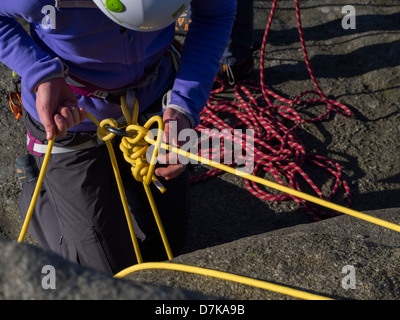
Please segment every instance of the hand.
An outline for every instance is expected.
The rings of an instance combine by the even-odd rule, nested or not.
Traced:
[[[163,117],[164,127],[164,142],[169,144],[175,147],[181,147],[185,141],[176,141],[180,131],[187,128],[190,128],[190,122],[187,117],[180,112],[176,110],[171,108],[167,108],[164,113]],[[163,177],[168,180],[175,178],[181,174],[185,170],[186,166],[178,162],[178,157],[176,153],[171,153],[171,152],[166,155],[166,159],[162,159],[168,163],[172,163],[165,167],[160,167],[155,170],[155,174]]]
[[[71,128],[77,125],[85,119],[87,115],[84,107],[78,108],[78,104],[75,96],[71,89],[64,79],[65,78],[58,77],[43,82],[38,86],[36,94],[36,107],[40,120],[44,127],[46,132],[46,139],[51,140],[55,135],[59,137],[63,137],[67,134],[67,129]]]

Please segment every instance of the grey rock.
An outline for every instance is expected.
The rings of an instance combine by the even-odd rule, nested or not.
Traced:
[[[319,222],[296,226],[245,238],[221,245],[201,250],[174,258],[173,262],[217,270],[240,275],[335,299],[380,300],[400,300],[400,233],[348,216],[341,216]],[[252,287],[247,285],[232,283],[207,277],[162,270],[151,270],[127,275],[127,279],[147,281],[151,280],[154,283],[196,291],[222,298],[235,299],[294,299],[294,297]],[[400,208],[367,212],[367,214],[395,223],[400,224]],[[349,277],[349,267],[354,275],[353,283]]]
[[[85,268],[71,263],[56,255],[29,244],[12,241],[0,238],[0,300],[92,300],[124,300],[128,299],[141,300],[159,300],[206,299],[204,295],[193,293],[185,290],[136,281],[129,281],[122,279],[117,279],[89,268]],[[54,272],[47,270],[47,266],[53,267]],[[54,287],[49,286],[54,283]]]

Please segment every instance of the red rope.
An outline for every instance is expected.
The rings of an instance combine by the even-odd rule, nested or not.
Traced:
[[[239,143],[244,148],[248,148],[244,134],[240,135],[236,129],[252,129],[254,133],[254,149],[250,150],[254,155],[254,170],[250,173],[261,176],[267,174],[273,177],[278,183],[300,191],[304,186],[304,181],[320,198],[330,201],[343,189],[344,195],[347,199],[347,206],[351,205],[351,194],[347,182],[343,179],[340,165],[336,162],[325,157],[307,153],[304,145],[295,134],[296,129],[303,123],[313,123],[321,120],[329,115],[332,111],[347,117],[351,117],[351,111],[344,105],[325,96],[314,75],[309,61],[303,34],[298,0],[295,1],[298,29],[304,57],[307,68],[316,90],[307,90],[299,94],[292,100],[284,98],[273,91],[265,84],[264,56],[267,39],[278,0],[274,0],[272,6],[262,43],[260,61],[260,82],[248,81],[242,81],[235,86],[234,91],[238,102],[222,100],[216,95],[226,90],[224,83],[220,82],[221,88],[213,91],[206,106],[200,115],[200,123],[196,130],[200,133],[209,133],[211,128],[215,128],[220,131],[224,130],[233,133],[222,140],[219,150],[203,150],[199,146],[199,155],[207,157],[211,159],[217,157],[222,163],[225,149],[224,145],[227,141]],[[307,212],[315,220],[340,214],[324,211],[302,199],[286,194],[277,194],[268,191],[254,182],[245,179],[245,186],[252,194],[263,200],[274,201],[293,200]],[[305,164],[320,168],[334,178],[334,183],[330,191],[325,194],[307,174],[304,170]],[[305,119],[300,113],[296,111],[296,107],[303,105],[312,106],[316,104],[326,104],[326,109],[322,114],[311,119]],[[212,169],[207,172],[191,179],[191,183],[195,183],[209,179],[221,173],[220,169]],[[316,94],[319,98],[302,100],[308,94]],[[230,162],[229,166],[236,166],[236,162]],[[315,178],[322,181],[320,176]]]

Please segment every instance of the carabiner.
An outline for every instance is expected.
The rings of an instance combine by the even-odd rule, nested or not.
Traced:
[[[132,134],[128,133],[126,130],[121,129],[108,125],[106,125],[105,124],[104,129],[116,135],[124,137],[132,137]]]

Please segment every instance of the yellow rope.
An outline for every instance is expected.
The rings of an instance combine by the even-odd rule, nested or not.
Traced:
[[[126,160],[133,165],[132,174],[138,181],[142,181],[166,250],[170,260],[172,255],[158,212],[155,202],[149,187],[150,183],[156,180],[154,173],[158,152],[160,148],[173,152],[204,164],[208,164],[217,168],[244,178],[292,195],[348,215],[400,232],[400,226],[356,211],[275,183],[250,174],[240,172],[236,169],[190,153],[168,145],[161,141],[162,137],[163,123],[161,117],[157,116],[153,117],[142,127],[137,125],[138,109],[137,99],[135,102],[135,107],[132,116],[128,112],[124,96],[121,100],[122,109],[128,124],[126,131],[136,133],[135,137],[125,139],[120,146]],[[143,263],[136,236],[131,219],[126,197],[111,140],[116,135],[103,128],[107,125],[118,128],[118,123],[112,119],[106,119],[100,122],[88,112],[88,116],[98,127],[98,136],[106,143],[117,182],[138,264],[124,270],[115,275],[116,278],[123,277],[130,273],[140,270],[155,268],[160,269],[167,269],[186,272],[195,273],[240,283],[304,299],[329,299],[320,296],[254,279],[208,269],[171,263]],[[54,141],[54,139],[49,141],[47,149],[34,193],[20,234],[18,242],[22,242],[26,234],[37,200],[50,157]],[[155,145],[150,163],[146,163],[145,157],[148,147],[143,141]],[[148,133],[150,128],[154,123],[158,123],[158,132],[156,141]]]
[[[219,163],[213,161],[180,149],[168,145],[162,142],[161,148],[174,152],[203,164],[207,164],[232,174],[238,175],[244,178],[266,186],[314,203],[322,206],[366,221],[395,231],[400,232],[400,225],[395,224],[348,208],[333,203],[287,187],[264,179],[253,175],[242,172],[236,169],[223,164]],[[147,137],[146,140],[148,143],[152,143],[152,139]]]
[[[186,272],[217,278],[247,285],[279,293],[306,300],[332,300],[332,299],[325,297],[282,286],[259,280],[246,277],[224,272],[203,268],[186,265],[171,263],[145,263],[132,266],[120,272],[113,277],[120,278],[127,276],[127,275],[141,270],[156,269],[162,269]]]
[[[118,126],[118,123],[109,119],[104,120],[100,122],[91,114],[87,113],[89,118],[98,126],[97,134],[99,138],[105,141],[108,151],[112,165],[117,184],[121,199],[130,234],[131,239],[134,249],[137,261],[139,264],[143,262],[138,242],[132,221],[130,214],[129,206],[127,200],[120,173],[111,141],[111,139],[115,137],[115,134],[106,131],[103,126],[107,125]]]
[[[22,242],[24,239],[26,235],[29,225],[31,219],[35,208],[40,191],[45,175],[51,154],[51,150],[53,146],[55,137],[53,139],[48,142],[48,151],[50,148],[50,152],[46,152],[43,163],[41,168],[36,186],[28,209],[27,214],[24,221],[23,226],[18,239],[18,242]]]
[[[161,116],[155,116],[148,120],[143,127],[137,125],[138,111],[138,103],[136,98],[132,116],[129,114],[124,95],[121,98],[121,108],[127,122],[127,126],[126,131],[134,134],[132,138],[128,137],[123,137],[119,148],[123,151],[125,160],[132,165],[132,175],[137,181],[142,182],[145,190],[158,228],[169,260],[173,258],[172,252],[155,202],[150,189],[149,184],[156,179],[154,174],[158,153],[159,147],[162,141],[162,133],[164,128]],[[110,141],[116,135],[105,130],[106,125],[118,128],[118,123],[112,119],[106,119],[100,122],[92,115],[88,112],[88,116],[98,127],[97,133],[100,139],[105,141],[109,152],[123,205],[132,241],[135,251],[138,263],[143,263],[136,235],[131,219],[127,201],[114,151]],[[148,148],[148,144],[144,143],[144,138],[148,133],[149,130],[154,123],[158,123],[158,130],[157,139],[154,143],[155,147],[149,164],[146,160],[146,155]]]
[[[144,188],[153,212],[154,218],[155,216],[156,223],[160,233],[169,261],[173,258],[172,252],[164,229],[160,218],[158,212],[156,204],[153,196],[149,186],[145,183],[143,183]]]
[[[133,134],[133,138],[123,137],[119,148],[124,152],[124,157],[132,166],[132,174],[137,181],[142,182],[156,222],[165,249],[169,260],[173,258],[172,252],[153,196],[149,187],[150,183],[157,180],[154,173],[157,162],[158,151],[162,142],[164,126],[161,116],[154,116],[147,121],[142,128],[137,122],[139,106],[136,97],[135,99],[133,113],[130,117],[127,107],[125,97],[121,96],[121,107],[128,124],[126,131]],[[154,147],[149,164],[146,159],[146,154],[148,150],[148,144],[142,142],[145,142],[144,138],[148,135],[149,131],[153,124],[157,124],[157,138],[154,142]],[[161,191],[162,193],[165,189],[163,187]]]

